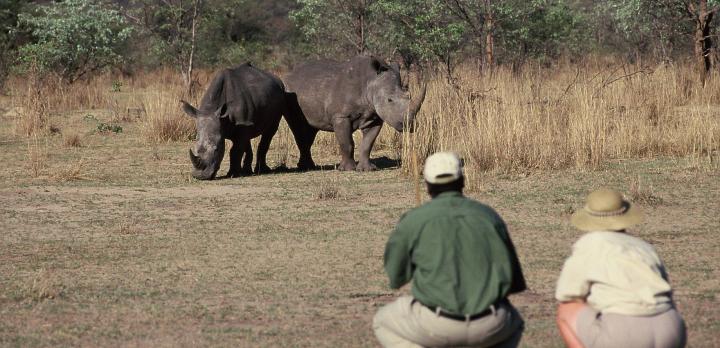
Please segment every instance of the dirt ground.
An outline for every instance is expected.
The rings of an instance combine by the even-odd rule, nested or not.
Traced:
[[[12,135],[12,111],[0,117],[0,284],[0,346],[158,346],[325,347],[377,347],[370,323],[377,308],[410,290],[390,291],[381,265],[385,241],[401,214],[415,205],[415,184],[392,162],[392,151],[381,149],[373,154],[382,169],[371,173],[342,173],[330,169],[340,160],[330,151],[316,151],[316,161],[326,169],[310,172],[287,172],[206,182],[191,180],[187,151],[191,142],[150,145],[142,140],[138,123],[122,123],[123,132],[97,132],[96,122],[106,116],[79,111],[68,123],[60,124],[58,134],[28,140]],[[554,323],[554,285],[563,261],[580,233],[568,226],[569,213],[581,206],[585,193],[603,185],[624,190],[643,207],[649,219],[631,232],[655,245],[668,267],[678,308],[687,321],[690,347],[720,347],[720,269],[719,252],[720,172],[694,159],[655,158],[612,162],[594,173],[570,170],[526,175],[482,175],[480,188],[467,194],[491,205],[506,219],[524,269],[530,290],[511,298],[527,321],[522,347],[561,347]],[[64,146],[63,135],[72,130],[81,134],[81,147]],[[280,157],[275,144],[268,158],[274,167]],[[287,164],[293,168],[297,158],[291,156]],[[227,159],[219,173],[227,171]]]

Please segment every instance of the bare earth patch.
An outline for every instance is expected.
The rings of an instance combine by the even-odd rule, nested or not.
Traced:
[[[292,172],[203,182],[189,180],[188,142],[153,146],[144,144],[136,124],[124,124],[122,134],[96,134],[78,115],[76,131],[83,131],[83,147],[65,147],[61,136],[47,136],[47,168],[37,177],[32,177],[23,163],[27,152],[26,140],[0,142],[0,268],[0,346],[120,346],[375,347],[370,321],[377,308],[409,290],[389,291],[381,263],[387,236],[403,212],[414,206],[414,184],[393,167],[371,173],[347,173],[328,170],[303,173]],[[638,161],[615,162],[596,172],[559,171],[523,176],[482,175],[480,188],[467,194],[494,206],[507,221],[531,290],[512,298],[527,322],[522,346],[533,347],[561,346],[554,324],[554,285],[563,261],[579,234],[566,221],[588,191],[602,185],[634,193],[650,204],[643,204],[649,220],[632,232],[654,244],[667,264],[679,309],[688,323],[690,346],[702,347],[720,346],[720,309],[717,304],[720,284],[719,238],[720,172],[702,169],[683,159],[653,159]],[[85,164],[75,178],[59,178],[54,172],[79,161]],[[330,153],[317,159],[320,164],[330,168],[339,159]],[[0,134],[5,140],[9,130],[0,126]],[[269,160],[278,165],[271,148]],[[392,155],[380,152],[373,157]],[[291,167],[298,158],[288,160]]]

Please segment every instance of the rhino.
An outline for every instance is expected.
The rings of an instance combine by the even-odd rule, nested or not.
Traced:
[[[272,138],[277,132],[281,118],[286,109],[284,85],[280,79],[247,63],[235,67],[222,70],[215,75],[204,95],[198,109],[183,100],[183,111],[195,120],[197,135],[197,141],[189,151],[190,159],[194,169],[191,176],[201,180],[210,180],[215,178],[224,155],[226,138],[232,141],[232,147],[230,151],[230,167],[227,173],[227,177],[235,177],[252,173],[252,150],[250,140],[261,135],[257,150],[255,174],[270,171],[266,163],[266,157]]]
[[[370,161],[370,153],[383,124],[387,123],[397,131],[412,130],[414,126],[414,120],[425,98],[426,84],[423,84],[418,97],[411,100],[406,87],[401,82],[399,67],[395,65],[389,65],[377,58],[370,56],[357,56],[343,62],[328,60],[312,61],[299,65],[284,77],[286,88],[289,115],[285,118],[295,138],[300,154],[299,169],[309,169],[316,166],[309,151],[319,130],[334,132],[338,143],[342,159],[337,169],[347,171],[353,170],[366,171],[377,169]],[[360,128],[362,133],[358,164],[354,159],[354,144],[352,133]]]

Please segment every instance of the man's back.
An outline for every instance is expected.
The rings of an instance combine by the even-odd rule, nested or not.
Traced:
[[[525,284],[516,254],[503,221],[493,209],[481,203],[465,197],[459,192],[452,191],[440,194],[431,201],[405,214],[390,238],[386,249],[385,266],[393,288],[398,288],[413,278],[413,296],[424,305],[437,307],[452,313],[471,315],[483,311],[499,300],[504,299],[508,294],[524,290]]]

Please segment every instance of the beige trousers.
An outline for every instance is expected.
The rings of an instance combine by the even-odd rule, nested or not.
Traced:
[[[440,316],[418,302],[413,302],[412,296],[404,296],[381,308],[376,314],[373,321],[373,328],[376,336],[384,347],[448,347],[459,346],[482,347],[516,347],[519,343],[524,326],[524,322],[517,311],[509,304],[499,305],[494,312],[485,316],[472,321],[458,321]]]
[[[686,345],[686,330],[685,323],[675,308],[653,316],[631,316],[609,313],[601,313],[587,306],[578,313],[576,324],[578,337],[586,348],[609,348],[622,347],[645,348],[680,348]]]

